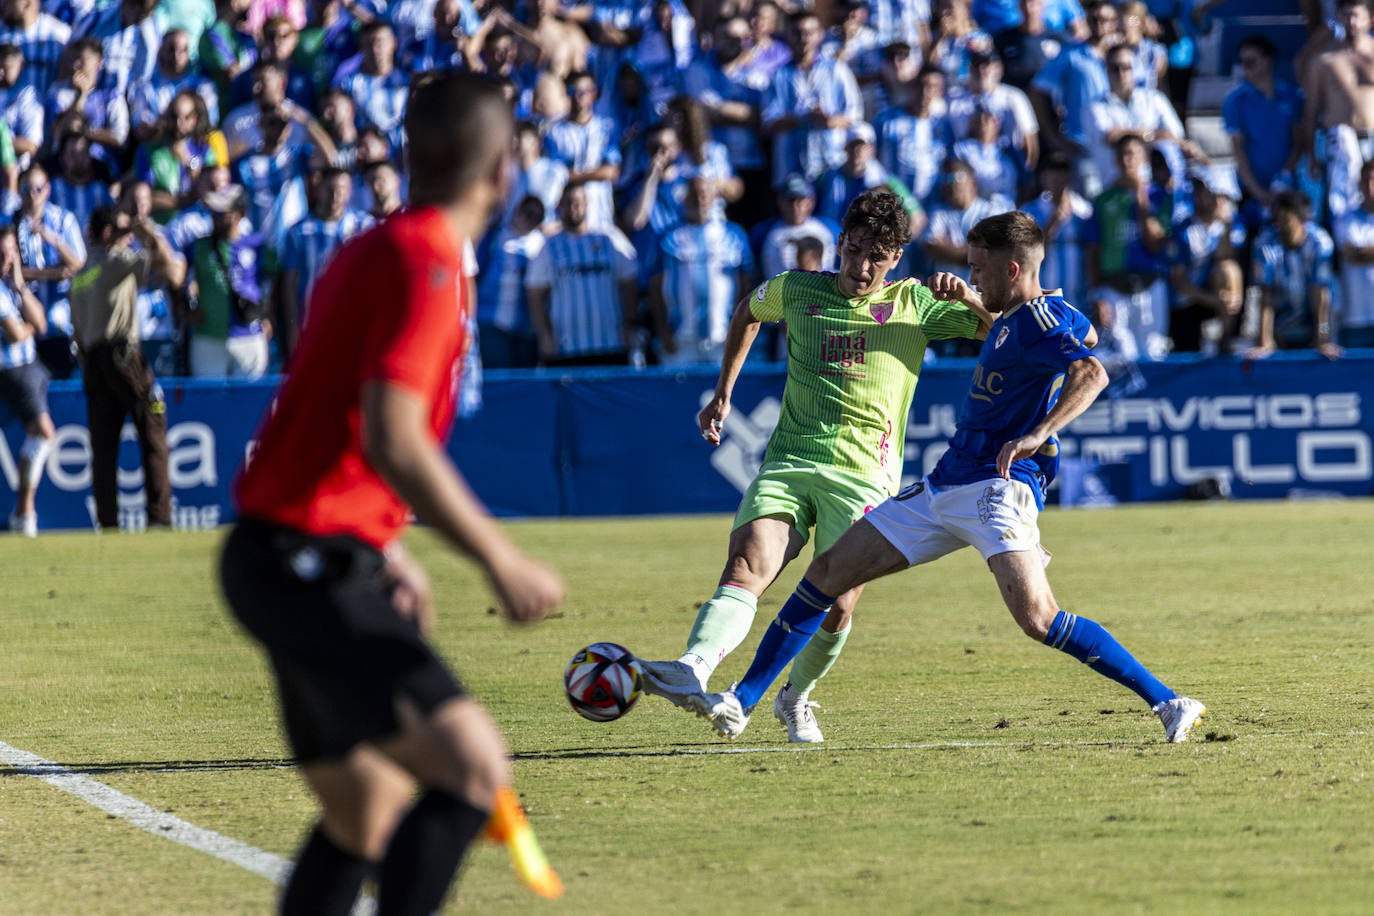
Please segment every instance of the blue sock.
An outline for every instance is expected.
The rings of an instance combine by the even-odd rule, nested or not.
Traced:
[[[1060,650],[1086,664],[1095,671],[1129,688],[1143,698],[1152,708],[1159,703],[1175,698],[1176,694],[1159,680],[1127,651],[1108,631],[1094,621],[1060,610],[1057,615],[1044,641],[1046,645]]]
[[[742,707],[747,710],[754,706],[783,670],[804,647],[817,630],[835,599],[822,593],[804,578],[786,602],[763,636],[750,667],[735,689],[735,693]]]

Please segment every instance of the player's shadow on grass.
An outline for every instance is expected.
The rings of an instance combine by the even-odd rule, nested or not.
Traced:
[[[89,762],[71,761],[55,761],[48,764],[0,769],[0,776],[15,775],[34,777],[72,775],[84,775],[89,776],[126,773],[238,771],[294,768],[298,763],[292,758],[240,758],[234,759],[200,760],[116,761]]]

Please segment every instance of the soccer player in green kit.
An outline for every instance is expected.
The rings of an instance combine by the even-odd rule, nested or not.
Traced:
[[[715,593],[700,609],[682,656],[678,660],[644,661],[645,689],[689,710],[688,698],[702,690],[718,664],[746,638],[755,616],[758,598],[801,550],[814,527],[817,553],[830,547],[853,522],[896,491],[901,478],[906,421],[927,346],[933,340],[984,337],[992,320],[975,292],[955,274],[936,274],[924,285],[917,279],[886,281],[910,239],[909,218],[898,197],[886,189],[873,189],[857,197],[846,211],[838,241],[840,263],[838,273],[783,272],[762,284],[737,305],[728,333],[715,395],[697,416],[704,439],[717,446],[731,409],[731,393],[762,321],[786,322],[788,367],[781,412],[759,472],[740,503],[729,542],[729,556]],[[787,684],[776,694],[774,713],[795,743],[823,741],[808,694],[841,653],[861,588],[840,596],[818,632],[794,663]]]

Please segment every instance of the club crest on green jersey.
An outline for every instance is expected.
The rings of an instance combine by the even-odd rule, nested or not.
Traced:
[[[871,315],[879,324],[883,324],[892,316],[894,309],[894,302],[882,302],[880,303],[870,303],[869,309]]]

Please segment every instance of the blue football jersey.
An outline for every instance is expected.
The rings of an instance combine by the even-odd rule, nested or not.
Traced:
[[[950,488],[996,477],[996,457],[1004,444],[1028,433],[1041,422],[1057,401],[1067,366],[1092,354],[1083,341],[1091,327],[1089,320],[1058,295],[1046,295],[1025,303],[995,321],[980,352],[967,398],[961,408],[955,432],[948,449],[930,475],[931,485]],[[1051,437],[1035,456],[1013,462],[1011,476],[1030,485],[1038,506],[1043,507],[1044,491],[1058,471],[1058,439]]]

